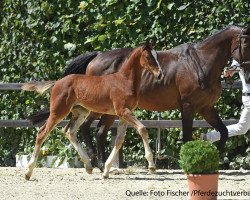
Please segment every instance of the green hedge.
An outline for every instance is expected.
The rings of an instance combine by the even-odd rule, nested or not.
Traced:
[[[84,52],[96,50],[105,50],[123,47],[134,47],[146,40],[152,38],[157,38],[157,49],[167,49],[186,42],[195,42],[203,39],[217,30],[233,24],[243,25],[250,21],[249,12],[249,4],[244,0],[228,0],[223,2],[214,0],[194,1],[183,1],[123,0],[89,0],[85,1],[69,0],[50,0],[46,1],[26,0],[0,0],[0,81],[7,82],[26,82],[32,80],[54,80],[60,77],[66,64],[74,57]],[[29,92],[8,91],[0,93],[0,119],[22,119],[30,114],[48,106],[48,96],[44,97]],[[33,148],[36,129],[24,129],[0,128],[0,165],[14,165],[15,153],[24,151],[28,152]],[[249,133],[248,135],[230,139],[227,146],[228,158],[234,168],[240,167],[249,168],[245,161],[249,156]],[[225,91],[217,106],[223,118],[239,118],[241,107],[240,91]],[[127,160],[138,162],[143,160],[142,141],[132,130],[127,136],[124,152]],[[174,157],[178,156],[181,140],[180,129],[172,129],[163,135],[163,153]],[[161,114],[163,119],[180,119],[179,111],[166,111]],[[137,114],[142,119],[156,119],[155,113],[137,110]],[[46,144],[51,143],[62,136],[54,133]],[[167,165],[171,167],[177,167],[176,161],[170,159]],[[152,129],[151,141],[156,137]],[[193,135],[198,136],[200,132],[198,131]],[[156,145],[151,143],[152,147]]]

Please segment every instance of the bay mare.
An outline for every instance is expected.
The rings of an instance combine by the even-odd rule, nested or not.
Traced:
[[[83,149],[77,139],[77,130],[91,111],[104,114],[115,115],[120,118],[120,129],[116,141],[115,146],[110,156],[105,165],[105,170],[103,176],[106,179],[109,175],[109,171],[113,161],[123,142],[124,142],[125,134],[124,128],[129,124],[137,129],[143,140],[145,151],[145,156],[148,161],[150,170],[155,172],[155,165],[153,161],[153,155],[148,142],[148,132],[144,126],[131,112],[137,107],[139,90],[141,83],[141,78],[143,69],[147,70],[156,78],[163,80],[163,74],[157,59],[157,55],[151,44],[146,44],[133,50],[121,67],[119,71],[112,74],[101,76],[97,76],[79,75],[75,74],[67,76],[57,81],[27,83],[23,85],[23,90],[36,91],[42,93],[53,86],[50,99],[50,114],[46,122],[37,133],[36,141],[33,155],[29,163],[25,178],[29,180],[35,167],[39,154],[41,146],[50,133],[55,127],[59,123],[71,112],[72,114],[70,121],[64,128],[65,135],[70,141],[80,155],[81,159],[85,164],[85,168],[88,173],[92,173],[92,167],[90,159]]]
[[[199,113],[213,127],[221,132],[221,139],[219,145],[219,149],[222,153],[228,135],[228,131],[219,116],[214,106],[221,94],[221,87],[220,76],[227,63],[232,57],[239,61],[240,57],[240,34],[250,35],[250,27],[244,29],[238,26],[231,26],[219,31],[202,41],[197,43],[193,43],[183,44],[171,49],[164,51],[157,51],[158,59],[165,75],[164,79],[160,82],[155,81],[152,75],[147,72],[143,72],[139,96],[139,101],[138,106],[143,109],[154,111],[162,111],[176,109],[181,110],[183,133],[183,141],[186,142],[192,139],[192,133],[194,114]],[[81,55],[74,59],[65,71],[64,75],[75,73],[80,73],[91,75],[100,75],[114,73],[119,69],[126,58],[131,52],[131,48],[124,48],[105,52],[92,52]],[[105,157],[104,146],[107,133],[115,118],[114,116],[108,115],[103,115],[99,123],[99,129],[97,135],[97,148],[99,167],[102,167],[105,162]],[[84,139],[88,149],[88,153],[91,158],[94,158],[95,151],[90,137],[89,130],[91,123],[101,115],[97,113],[91,113],[80,128],[80,132]],[[244,51],[244,58],[250,61],[250,42],[248,38],[246,45],[241,47]],[[35,123],[45,120],[49,112],[47,112],[29,118]]]

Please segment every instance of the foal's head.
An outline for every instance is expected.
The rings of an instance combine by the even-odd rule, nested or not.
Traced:
[[[162,80],[164,77],[161,67],[158,61],[157,54],[157,53],[154,49],[154,45],[152,44],[147,43],[142,46],[142,51],[140,59],[140,62],[141,66],[147,70],[149,70],[157,79]]]

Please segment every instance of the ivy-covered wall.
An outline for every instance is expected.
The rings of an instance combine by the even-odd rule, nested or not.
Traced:
[[[250,7],[248,1],[242,0],[228,0],[224,1],[212,0],[197,1],[131,0],[87,0],[83,1],[73,0],[14,0],[1,0],[0,5],[0,82],[26,82],[32,80],[52,80],[60,78],[66,64],[74,57],[84,52],[96,50],[101,51],[115,48],[128,47],[134,47],[150,38],[156,38],[158,42],[157,49],[167,49],[188,42],[196,42],[204,39],[215,31],[233,24],[240,25],[246,25],[250,20]],[[30,114],[48,106],[48,96],[44,97],[32,93],[15,91],[5,91],[0,93],[0,119],[23,119]],[[33,148],[36,129],[12,128],[0,128],[0,165],[14,165],[16,152],[30,152]],[[227,145],[230,166],[234,168],[241,166],[249,168],[250,151],[248,147],[250,136],[248,135],[230,139]],[[217,106],[223,118],[239,118],[241,109],[241,93],[237,90],[225,91]],[[124,151],[127,161],[131,160],[134,162],[143,160],[143,152],[141,139],[132,130],[127,136]],[[164,130],[163,141],[164,145],[162,153],[177,157],[181,142],[179,129]],[[161,114],[163,119],[180,119],[179,111],[166,111]],[[155,113],[138,110],[137,115],[142,119],[156,119]],[[51,146],[59,139],[69,144],[56,130],[46,145]],[[176,166],[175,161],[170,159],[167,166]],[[150,137],[153,142],[156,136],[152,129]],[[198,137],[199,131],[193,134]],[[206,128],[199,130],[206,132]],[[152,147],[156,145],[151,142]]]

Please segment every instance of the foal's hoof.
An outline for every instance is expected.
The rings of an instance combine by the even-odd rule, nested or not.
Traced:
[[[122,170],[120,169],[111,167],[110,171],[108,172],[115,175],[119,175],[121,171],[122,173]]]
[[[25,178],[27,181],[30,180],[31,175],[29,175],[25,174]]]
[[[150,174],[152,174],[156,173],[156,168],[148,168]]]
[[[108,179],[109,177],[109,175],[107,175],[103,174],[102,176],[104,180]]]

